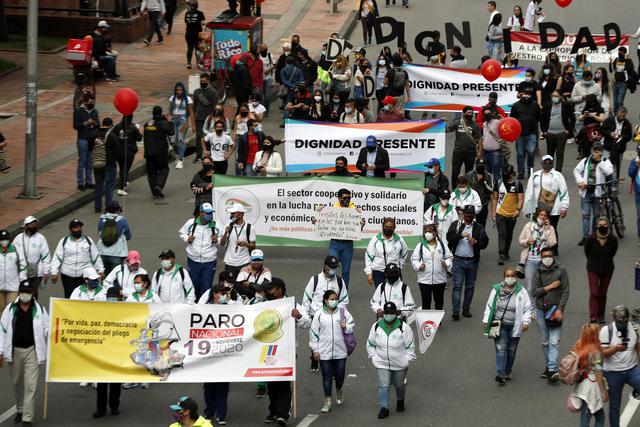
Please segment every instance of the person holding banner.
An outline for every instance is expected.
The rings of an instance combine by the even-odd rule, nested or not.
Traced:
[[[438,237],[447,245],[446,234],[451,224],[458,219],[458,215],[453,205],[449,203],[451,193],[448,189],[444,189],[440,194],[439,201],[428,208],[423,217],[424,223],[433,222],[437,227]]]
[[[505,385],[507,381],[512,379],[512,371],[516,356],[519,340],[523,332],[528,331],[532,316],[532,305],[528,294],[525,288],[517,282],[516,271],[512,268],[507,268],[504,272],[504,278],[502,282],[494,285],[491,291],[484,310],[483,323],[485,335],[494,340],[496,355],[496,374],[495,381],[500,385]]]
[[[38,386],[38,379],[41,366],[45,364],[47,353],[47,342],[49,335],[50,320],[46,310],[33,296],[36,288],[26,280],[20,281],[18,298],[4,309],[0,318],[0,369],[4,366],[5,361],[9,364],[10,376],[13,387],[16,404],[16,414],[14,420],[16,424],[22,422],[22,425],[31,425],[34,417],[34,407]]]
[[[365,267],[364,271],[367,276],[367,281],[369,285],[377,285],[381,283],[385,280],[385,275],[384,270],[389,263],[393,263],[398,265],[402,270],[408,251],[407,245],[404,238],[395,233],[396,225],[395,219],[390,217],[383,220],[382,228],[382,232],[371,238],[365,253]]]
[[[225,231],[220,240],[220,246],[227,246],[224,259],[225,271],[232,271],[238,275],[241,269],[249,264],[251,260],[250,252],[254,250],[256,246],[256,234],[255,230],[250,223],[245,222],[244,215],[247,211],[246,207],[239,203],[235,203],[226,209],[227,213],[231,214],[230,223],[225,227]]]
[[[361,171],[360,175],[364,177],[368,177],[385,178],[385,172],[390,169],[389,158],[388,151],[378,144],[376,137],[373,135],[368,135],[366,141],[366,146],[360,149],[359,155],[355,166]],[[350,105],[348,101],[347,108]]]
[[[417,274],[417,278],[422,298],[421,310],[430,310],[432,297],[433,297],[436,310],[442,310],[444,306],[444,293],[446,286],[448,275],[452,266],[453,256],[450,250],[438,236],[437,227],[435,222],[425,221],[424,228],[424,238],[415,248],[412,255],[411,260],[412,265]]]
[[[181,265],[175,263],[175,253],[170,249],[164,249],[159,256],[161,263],[161,268],[157,270],[152,279],[152,289],[160,298],[163,303],[174,303],[195,304],[195,294],[191,280],[189,276]]]
[[[466,174],[472,169],[477,155],[479,141],[482,136],[481,126],[483,126],[484,122],[476,123],[473,119],[474,112],[472,106],[465,106],[462,111],[462,117],[454,119],[451,123],[447,123],[446,130],[447,133],[455,132],[455,138],[452,159],[452,187],[456,187],[457,183],[457,179],[464,164]],[[496,107],[495,102],[497,102],[497,93],[491,93],[489,98],[491,106],[492,99],[491,95],[495,94],[494,108]],[[479,111],[478,120],[484,114],[483,109]]]
[[[408,319],[413,313],[415,309],[415,303],[408,285],[404,283],[401,277],[401,269],[396,263],[389,263],[385,269],[385,280],[378,285],[371,299],[371,306],[372,310],[377,317],[382,317],[385,304],[392,301],[399,309],[398,313],[402,319]]]
[[[348,159],[343,156],[338,156],[335,161],[335,170],[327,174],[329,176],[339,176],[354,177],[358,177],[350,172],[349,173],[348,164]]]
[[[266,282],[270,282],[272,278],[272,273],[270,269],[264,266],[264,254],[262,250],[258,249],[251,250],[250,259],[250,264],[244,267],[239,271],[235,280],[235,284],[234,288],[242,295],[250,298],[254,296],[255,292],[254,284],[262,284]]]
[[[381,310],[381,318],[372,325],[367,340],[367,354],[377,371],[378,389],[378,403],[380,408],[377,418],[382,419],[389,417],[389,390],[392,383],[396,389],[396,412],[405,412],[405,382],[409,365],[415,358],[415,348],[413,332],[410,326],[399,316],[396,304],[389,300]]]
[[[355,326],[352,315],[348,312],[344,306],[340,306],[337,293],[332,290],[326,290],[322,296],[322,309],[316,312],[311,323],[309,334],[309,346],[312,352],[313,359],[320,364],[323,381],[323,388],[325,399],[321,410],[322,414],[331,411],[332,401],[332,382],[335,377],[336,389],[336,403],[340,406],[344,401],[342,387],[344,383],[346,362],[348,354],[355,349],[347,347],[344,335],[353,334]]]

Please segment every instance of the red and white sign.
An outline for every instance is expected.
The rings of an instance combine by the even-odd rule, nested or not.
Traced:
[[[512,55],[514,59],[544,62],[549,52],[556,52],[561,63],[573,60],[575,54],[571,55],[571,51],[576,40],[576,34],[566,34],[563,42],[560,46],[550,49],[541,49],[541,38],[539,33],[527,32],[511,32],[511,37]],[[592,63],[609,63],[617,54],[617,48],[612,51],[607,51],[605,35],[593,35],[594,40],[598,49],[594,51],[588,48],[584,48],[588,61]],[[629,47],[629,35],[622,35],[619,46]],[[549,41],[552,42],[556,40],[557,34],[548,34]]]
[[[416,310],[415,314],[416,324],[419,340],[419,350],[421,354],[425,353],[433,341],[439,327],[441,321],[444,315],[444,310]]]

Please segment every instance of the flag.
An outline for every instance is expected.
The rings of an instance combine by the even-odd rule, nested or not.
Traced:
[[[417,331],[418,331],[420,353],[425,353],[431,344],[439,327],[439,325],[444,315],[444,310],[416,310],[415,314]]]

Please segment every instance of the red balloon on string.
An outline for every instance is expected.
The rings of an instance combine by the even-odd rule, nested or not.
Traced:
[[[556,3],[562,8],[568,7],[572,2],[572,0],[556,0]]]
[[[519,137],[521,133],[522,128],[520,123],[516,118],[508,117],[501,120],[499,124],[498,131],[500,138],[508,142],[512,143],[516,141]]]
[[[122,114],[126,116],[132,114],[137,108],[139,101],[137,93],[133,90],[129,88],[122,88],[117,91],[114,97],[113,102],[116,109]]]
[[[502,70],[501,65],[498,61],[493,59],[489,59],[482,64],[481,71],[484,78],[489,81],[494,81],[500,77]]]

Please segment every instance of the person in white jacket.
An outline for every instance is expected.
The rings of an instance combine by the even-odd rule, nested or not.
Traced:
[[[106,212],[100,216],[98,223],[98,232],[100,237],[96,245],[100,254],[105,270],[106,276],[115,268],[123,263],[128,253],[128,242],[132,237],[130,227],[126,219],[122,214],[122,208],[117,200],[113,200],[106,206]]]
[[[399,309],[401,313],[401,317],[405,319],[409,318],[415,309],[415,305],[410,288],[401,280],[401,271],[397,264],[389,263],[385,270],[386,280],[379,284],[374,292],[371,301],[371,307],[373,312],[380,318],[383,314],[383,308],[385,304],[390,301],[394,303]]]
[[[107,293],[107,289],[102,286],[100,282],[100,277],[94,268],[89,267],[84,270],[83,275],[84,283],[76,288],[72,293],[69,299],[72,300],[95,301],[106,301]]]
[[[369,285],[378,285],[385,280],[384,270],[389,263],[393,263],[398,265],[402,269],[408,252],[408,248],[404,238],[395,233],[396,226],[396,222],[394,218],[384,218],[382,225],[382,232],[371,238],[365,253],[365,268],[364,270],[367,275],[367,281]]]
[[[175,253],[170,249],[164,249],[159,256],[161,263],[161,268],[157,270],[152,279],[152,289],[160,298],[163,303],[178,303],[195,304],[195,294],[191,280],[188,274],[180,264],[175,263]]]
[[[16,411],[15,422],[24,425],[31,425],[34,417],[34,406],[38,388],[38,379],[41,366],[45,365],[47,350],[47,339],[49,335],[49,315],[43,306],[39,304],[33,296],[35,287],[25,280],[19,284],[19,297],[4,309],[0,318],[0,369],[6,361],[9,366],[16,403]],[[9,401],[5,395],[4,402]]]
[[[510,379],[519,340],[522,333],[528,330],[532,314],[532,307],[529,295],[526,290],[521,284],[517,283],[516,272],[514,268],[507,268],[504,272],[504,277],[503,281],[493,286],[486,304],[483,319],[485,334],[494,339],[496,354],[496,375],[495,379],[498,384],[503,385]]]
[[[11,243],[10,234],[7,230],[0,230],[0,309],[3,309],[14,301],[17,296],[19,285],[21,280],[26,280],[26,263],[20,258],[16,249]]]
[[[452,223],[458,220],[458,213],[453,205],[449,203],[450,201],[451,194],[450,190],[446,189],[441,192],[439,203],[434,204],[428,208],[423,217],[424,224],[431,223],[435,223],[437,226],[438,237],[443,241],[445,245],[448,245],[446,235]]]
[[[451,194],[449,204],[453,206],[460,215],[463,208],[468,205],[473,205],[477,216],[481,212],[482,208],[481,200],[479,195],[475,190],[471,188],[470,182],[466,176],[460,176],[457,181],[457,187]]]
[[[26,263],[26,268],[27,280],[34,285],[36,298],[39,286],[47,283],[50,277],[51,263],[51,256],[48,244],[44,235],[38,231],[38,220],[32,216],[27,216],[23,222],[24,232],[18,234],[14,239],[12,243],[16,250],[20,259]]]
[[[348,353],[344,338],[344,334],[352,334],[354,330],[354,319],[344,306],[339,305],[338,294],[332,290],[328,290],[323,293],[322,300],[323,306],[313,317],[309,334],[309,343],[314,359],[319,362],[323,380],[324,402],[321,412],[325,413],[331,411],[332,401],[332,384],[335,377],[336,389],[336,403],[341,406],[344,402],[342,388],[344,383],[346,362]]]
[[[433,297],[436,310],[442,310],[444,306],[444,293],[446,286],[448,274],[451,270],[453,260],[453,256],[450,250],[447,246],[438,236],[435,223],[431,222],[424,224],[424,238],[414,249],[411,259],[412,268],[417,272],[417,279],[421,294],[423,310],[431,309],[431,302]]]
[[[113,269],[107,276],[103,282],[103,286],[107,289],[114,287],[120,290],[122,295],[126,300],[135,290],[134,282],[137,275],[143,274],[147,274],[146,270],[140,266],[141,262],[141,258],[139,252],[135,250],[130,250],[125,261],[119,266]]]
[[[523,208],[526,214],[530,215],[536,212],[538,208],[544,208],[550,212],[550,222],[554,229],[555,233],[556,241],[558,241],[558,228],[559,220],[565,218],[570,206],[570,197],[565,179],[562,173],[554,169],[554,158],[547,154],[542,157],[541,161],[542,169],[535,171],[528,180],[523,203]],[[556,250],[557,255],[557,245]]]
[[[596,220],[600,215],[600,209],[598,198],[602,196],[603,192],[603,188],[602,184],[616,177],[610,177],[614,172],[614,167],[610,160],[603,157],[603,145],[599,142],[595,142],[591,149],[591,155],[581,160],[575,167],[573,172],[575,180],[579,187],[581,199],[582,221],[582,225],[583,237],[577,245],[583,246],[588,236],[595,231]]]
[[[278,152],[274,150],[274,142],[272,137],[268,136],[264,138],[263,146],[263,150],[257,152],[255,158],[253,165],[253,170],[257,176],[275,177],[280,175],[283,170],[283,166],[281,156]]]
[[[413,333],[410,326],[404,322],[398,313],[396,304],[390,301],[384,304],[383,311],[383,317],[372,325],[367,340],[367,354],[377,371],[378,389],[378,403],[380,408],[378,419],[388,418],[389,414],[389,389],[392,383],[396,389],[397,407],[397,412],[405,412],[405,380],[410,362],[415,360],[415,347]]]
[[[134,286],[134,289],[132,293],[126,297],[125,301],[128,302],[155,303],[160,303],[162,302],[157,294],[152,291],[151,284],[151,280],[147,273],[143,273],[136,274],[133,282]]]
[[[186,250],[189,270],[189,274],[195,290],[195,298],[197,299],[212,286],[215,276],[217,265],[217,258],[219,242],[221,231],[213,217],[214,210],[210,203],[203,203],[200,207],[198,217],[187,220],[178,233],[180,237],[187,245]]]
[[[104,278],[104,267],[96,245],[90,237],[83,233],[83,222],[77,219],[73,219],[69,225],[70,234],[62,238],[58,243],[52,259],[51,270],[51,281],[55,284],[60,276],[63,285],[65,298],[69,298],[74,289],[84,283],[83,277],[83,273],[86,268],[91,267],[95,268],[100,275]]]
[[[519,268],[524,271],[525,282],[527,291],[531,292],[533,280],[533,276],[537,273],[542,256],[543,250],[548,248],[553,249],[557,244],[554,227],[550,223],[549,212],[543,208],[539,208],[534,215],[534,219],[526,223],[519,236],[519,243],[522,248],[519,264]]]

